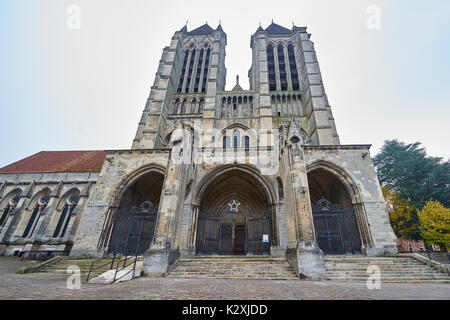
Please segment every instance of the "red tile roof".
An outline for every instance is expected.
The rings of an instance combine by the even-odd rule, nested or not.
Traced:
[[[31,156],[6,166],[0,169],[0,173],[53,173],[76,172],[100,172],[106,155],[105,151],[99,150],[101,151],[42,151]]]

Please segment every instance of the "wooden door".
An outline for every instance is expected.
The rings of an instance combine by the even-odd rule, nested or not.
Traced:
[[[235,227],[235,235],[234,250],[234,254],[237,255],[244,255],[245,253],[245,226],[241,225]]]
[[[233,250],[232,245],[232,227],[230,226],[221,226],[219,232],[219,238],[220,236],[219,245],[219,254],[224,255],[228,255],[232,254]]]

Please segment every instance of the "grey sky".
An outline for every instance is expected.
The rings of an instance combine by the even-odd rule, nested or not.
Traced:
[[[343,144],[373,143],[372,155],[377,152],[385,139],[397,138],[406,142],[421,141],[431,155],[450,158],[450,110],[448,94],[450,86],[450,1],[381,1],[377,0],[303,1],[200,1],[90,0],[86,1],[20,0],[0,0],[0,38],[2,45],[0,52],[0,116],[2,120],[0,146],[0,167],[42,150],[113,149],[129,148],[153,81],[163,47],[169,45],[171,36],[189,20],[187,29],[191,30],[206,22],[215,28],[220,20],[228,38],[226,63],[227,71],[227,90],[234,86],[236,73],[240,75],[240,84],[244,89],[249,88],[247,74],[251,62],[250,37],[261,23],[263,28],[267,27],[273,18],[275,22],[289,28],[293,22],[298,26],[307,26],[315,45],[327,94],[336,120],[337,129]],[[368,5],[377,5],[381,10],[381,30],[371,30],[366,27]],[[74,4],[81,8],[81,30],[67,29],[67,7]]]

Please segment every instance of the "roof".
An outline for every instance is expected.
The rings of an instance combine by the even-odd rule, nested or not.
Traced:
[[[290,30],[279,25],[273,22],[264,30],[266,31],[268,35],[281,35],[290,34],[292,30]]]
[[[105,151],[101,150],[95,150],[93,151],[42,151],[33,155],[13,163],[2,168],[0,168],[0,173],[54,173],[77,172],[100,172],[106,155]]]
[[[213,33],[214,31],[206,22],[205,24],[187,33],[187,34],[192,36],[203,35],[209,35]]]

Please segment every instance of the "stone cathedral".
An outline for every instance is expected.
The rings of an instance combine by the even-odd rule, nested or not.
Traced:
[[[369,152],[370,145],[341,145],[330,105],[326,95],[313,42],[306,28],[293,26],[290,30],[272,22],[265,30],[260,26],[250,38],[252,61],[248,74],[250,90],[243,90],[238,79],[232,91],[225,91],[226,73],[225,63],[227,36],[220,24],[215,30],[206,24],[189,32],[186,26],[174,33],[168,46],[163,49],[157,73],[130,149],[122,150],[41,152],[0,169],[0,255],[16,255],[40,251],[65,252],[72,257],[102,257],[110,255],[142,255],[144,260],[144,272],[149,275],[167,274],[177,260],[184,257],[241,255],[245,257],[260,255],[285,258],[298,274],[315,279],[324,275],[324,254],[381,256],[397,252],[396,238],[390,226],[386,206]]]

